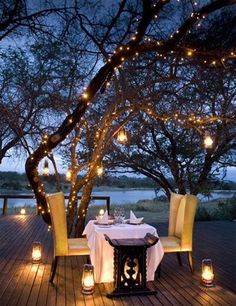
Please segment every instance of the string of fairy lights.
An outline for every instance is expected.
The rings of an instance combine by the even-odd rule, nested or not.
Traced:
[[[217,56],[213,54],[205,53],[197,49],[178,45],[174,48],[169,50],[164,47],[171,41],[173,41],[185,33],[181,27],[174,32],[174,33],[170,35],[169,39],[165,41],[158,41],[150,37],[140,37],[140,33],[137,31],[132,35],[130,41],[125,45],[118,46],[112,55],[108,56],[106,65],[110,67],[113,72],[104,82],[103,87],[106,88],[111,84],[111,80],[119,67],[120,69],[125,62],[127,57],[132,57],[133,61],[141,53],[149,51],[157,52],[157,57],[164,58],[169,54],[178,58],[181,54],[181,59],[193,57],[203,58],[203,63],[214,66],[219,64],[224,65],[228,59],[236,59],[236,53],[232,50],[226,54]],[[44,149],[44,155],[46,156],[50,153],[48,149],[48,141],[52,142],[57,142],[61,139],[59,133],[52,136],[44,135],[42,139],[42,145]],[[201,26],[201,20],[206,18],[206,15],[202,13],[193,11],[190,16],[190,26],[195,25],[199,27]],[[92,95],[90,93],[90,85],[88,88],[84,88],[81,96],[81,100],[87,108],[91,102]],[[128,136],[124,127],[117,134],[117,141],[122,144],[126,144],[128,140]],[[213,144],[213,139],[209,132],[205,132],[204,141],[205,148],[211,148]],[[193,124],[204,124],[204,119],[191,116],[185,118],[185,122],[190,122]],[[45,195],[43,188],[44,186],[38,182],[38,171],[36,168],[34,175],[34,179],[35,183],[38,183],[38,187],[37,191],[43,195]],[[48,162],[45,161],[43,171],[43,175],[49,176],[49,167]],[[96,167],[97,175],[102,175],[104,170],[102,164],[101,164]],[[158,2],[153,4],[153,16],[154,20],[158,18],[158,14],[155,14]],[[67,179],[71,180],[73,169],[69,168],[66,174]],[[74,124],[75,118],[68,116],[67,121],[68,125]],[[45,214],[45,210],[39,204],[38,208],[41,214]],[[175,114],[174,118],[181,121],[181,114]],[[166,117],[160,120],[166,121],[174,119],[173,118]],[[193,4],[196,8],[198,5],[197,1],[194,1]],[[30,157],[31,161],[35,159],[33,153]],[[166,0],[162,0],[163,3],[170,2]],[[149,110],[148,112],[150,116],[153,112]],[[144,45],[140,45],[141,41],[144,41]],[[75,193],[71,198],[75,200]],[[192,32],[189,28],[188,33]],[[99,132],[98,137],[101,136]],[[76,186],[73,184],[72,188]],[[175,1],[180,2],[180,0]]]

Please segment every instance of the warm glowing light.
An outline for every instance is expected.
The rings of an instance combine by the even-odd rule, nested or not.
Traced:
[[[123,129],[119,130],[119,131],[117,135],[117,141],[121,143],[122,144],[126,143],[128,139],[127,134],[125,130],[126,129]]]
[[[33,244],[32,255],[32,259],[33,263],[39,263],[41,261],[42,253],[41,243],[39,242],[34,242]]]
[[[83,98],[86,99],[88,98],[88,93],[84,92],[83,94]]]
[[[97,168],[97,175],[100,176],[103,174],[103,168],[104,167],[100,166],[98,167]]]
[[[45,160],[43,169],[42,174],[42,175],[47,176],[49,176],[50,172],[48,162],[49,161]]]
[[[214,278],[212,262],[211,259],[206,259],[202,260],[202,284],[207,287],[209,287],[213,286],[213,282]]]
[[[20,213],[21,215],[25,215],[26,213],[26,209],[25,208],[21,208]]]
[[[193,53],[190,49],[187,53],[188,56],[192,56],[193,54]]]
[[[99,212],[99,217],[103,217],[105,212],[104,209],[100,209]]]
[[[207,148],[212,148],[213,142],[213,140],[209,132],[207,132],[205,133],[204,142],[204,147]]]
[[[72,179],[72,169],[69,167],[66,173],[66,180],[69,181]]]
[[[85,294],[92,294],[94,291],[95,284],[94,277],[94,268],[93,266],[89,264],[85,264],[83,268],[82,285],[82,293]]]

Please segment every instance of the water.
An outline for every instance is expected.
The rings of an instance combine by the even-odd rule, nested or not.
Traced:
[[[147,189],[145,190],[128,190],[106,191],[94,191],[91,195],[102,196],[110,196],[111,201],[111,205],[134,204],[140,200],[147,200],[145,199],[151,200],[155,198],[155,193],[153,189]],[[8,207],[35,206],[35,199],[8,199]],[[211,200],[219,198],[231,198],[236,193],[230,192],[218,191],[220,192],[215,192],[210,195],[213,195],[209,198]],[[97,200],[92,204],[99,205],[104,204],[104,200]],[[207,201],[208,199],[203,197],[202,195],[197,196],[200,200]],[[0,199],[0,208],[3,204],[3,199]],[[164,193],[159,191],[158,196],[164,195]]]

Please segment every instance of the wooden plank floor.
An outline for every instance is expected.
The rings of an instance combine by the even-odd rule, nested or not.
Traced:
[[[187,266],[185,258],[183,267],[178,266],[175,254],[165,255],[162,264],[162,273],[161,278],[149,283],[150,288],[155,288],[159,293],[155,296],[140,296],[111,299],[106,298],[106,294],[112,290],[112,284],[108,283],[96,285],[95,293],[90,296],[81,295],[81,277],[83,265],[86,259],[82,257],[61,258],[55,279],[55,286],[48,284],[52,255],[52,244],[51,233],[47,231],[47,227],[39,216],[5,216],[0,218],[0,305],[30,305],[48,306],[61,305],[95,305],[99,306],[106,305],[116,306],[121,305],[210,305],[236,305],[236,238],[236,222],[199,222],[195,224],[194,243],[194,254],[196,273],[192,276]],[[202,258],[212,258],[215,270],[215,288],[204,288],[200,282],[200,274],[201,262]],[[31,247],[33,241],[41,241],[43,248],[43,259],[41,264],[31,264]],[[158,224],[157,228],[159,235],[165,235],[167,228],[167,224]]]

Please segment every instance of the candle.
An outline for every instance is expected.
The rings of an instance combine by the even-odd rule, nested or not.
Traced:
[[[41,260],[42,253],[41,244],[40,242],[34,242],[33,244],[32,255],[32,259],[33,263],[39,263]]]
[[[26,213],[26,209],[25,208],[21,208],[20,213],[21,215],[25,215]]]
[[[209,259],[204,259],[202,262],[202,284],[207,287],[209,287],[213,286],[213,282],[214,276],[213,272],[212,261]]]
[[[105,212],[104,209],[100,209],[99,212],[99,217],[103,217]]]
[[[94,291],[95,282],[94,279],[94,268],[93,266],[89,264],[85,264],[83,268],[82,285],[82,293],[85,294],[92,294]]]

